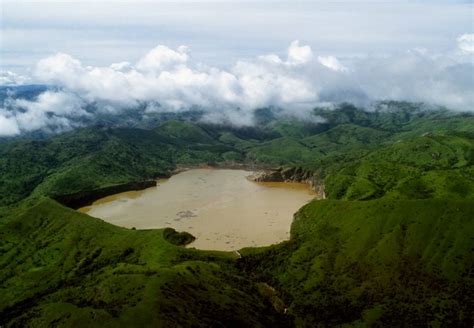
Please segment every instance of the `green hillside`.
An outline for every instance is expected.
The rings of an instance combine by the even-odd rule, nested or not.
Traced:
[[[325,200],[313,202],[300,210],[293,224],[290,241],[263,251],[250,249],[241,251],[245,255],[241,265],[245,270],[278,288],[289,305],[288,314],[294,316],[296,326],[311,327],[350,324],[355,326],[377,324],[383,326],[438,326],[459,327],[472,320],[474,282],[471,275],[474,265],[474,208],[472,201],[426,200],[414,201],[379,200],[363,202]]]
[[[234,267],[235,255],[218,252],[200,252],[173,245],[164,239],[164,230],[130,230],[114,226],[62,206],[45,198],[32,206],[11,214],[1,229],[0,260],[2,290],[0,301],[0,323],[15,326],[48,327],[53,325],[113,327],[119,326],[199,326],[206,327],[210,325],[242,327],[277,326],[281,325],[284,321],[266,298],[259,293],[256,284],[239,274]]]
[[[278,117],[269,108],[257,111],[257,127],[238,127],[171,120],[162,122],[150,129],[93,127],[80,129],[43,139],[22,139],[0,142],[0,326],[13,327],[89,326],[218,327],[383,327],[390,326],[473,327],[474,316],[474,116],[442,110],[423,110],[420,104],[385,102],[367,111],[346,104],[334,109],[315,109],[318,124]],[[117,227],[67,208],[52,199],[77,192],[91,193],[105,187],[145,181],[170,174],[178,165],[232,165],[236,163],[278,167],[293,174],[292,179],[310,176],[324,186],[327,199],[312,201],[298,212],[292,227],[290,241],[269,247],[244,249],[237,253],[197,251],[179,246],[193,239],[188,233],[169,230],[133,230]]]

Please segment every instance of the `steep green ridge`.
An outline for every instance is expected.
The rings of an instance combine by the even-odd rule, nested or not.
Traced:
[[[52,325],[85,326],[203,326],[278,326],[284,322],[266,299],[260,295],[255,284],[238,273],[233,266],[235,255],[221,252],[200,252],[172,245],[164,239],[163,230],[130,230],[114,226],[66,208],[51,200],[45,199],[32,206],[11,214],[11,218],[1,229],[0,267],[2,287],[0,302],[0,325],[8,324],[14,326],[47,327]]]
[[[422,110],[419,104],[387,102],[368,112],[345,104],[333,110],[315,109],[320,124],[303,123],[293,119],[276,119],[270,110],[257,111],[258,128],[242,128],[177,121],[166,121],[152,129],[94,127],[81,129],[42,140],[18,140],[0,143],[0,325],[13,326],[185,326],[285,327],[370,326],[428,326],[471,327],[474,322],[474,251],[474,115]],[[229,164],[236,163],[296,167],[293,171],[312,175],[325,185],[327,200],[313,201],[299,211],[292,227],[290,241],[269,247],[241,250],[242,258],[232,253],[198,251],[177,246],[193,239],[188,233],[166,230],[130,230],[113,226],[60,205],[49,197],[146,180],[169,174],[177,165]]]
[[[178,163],[197,164],[215,161],[222,158],[218,155],[229,148],[212,142],[204,145],[198,143],[189,148],[188,142],[162,132],[128,128],[111,129],[105,128],[87,128],[41,141],[20,141],[5,145],[0,150],[0,169],[3,173],[0,185],[1,204],[13,203],[31,195],[58,195],[75,192],[92,190],[112,185],[145,180],[167,174]]]
[[[344,167],[328,177],[326,181],[326,194],[332,198],[352,200],[364,200],[378,198],[386,195],[393,198],[417,199],[432,198],[473,198],[474,176],[473,172],[474,164],[474,140],[473,136],[447,135],[432,136],[428,135],[406,141],[402,141],[379,148],[369,153],[357,161],[343,163]]]
[[[279,289],[289,305],[288,314],[294,316],[297,326],[311,327],[319,324],[323,326],[370,324],[377,322],[380,326],[440,326],[460,327],[473,320],[473,301],[474,282],[471,275],[474,265],[474,207],[472,201],[426,200],[411,201],[376,200],[364,202],[324,200],[310,203],[300,210],[293,224],[291,240],[265,251],[249,249],[240,251],[244,256],[241,264],[243,268]]]

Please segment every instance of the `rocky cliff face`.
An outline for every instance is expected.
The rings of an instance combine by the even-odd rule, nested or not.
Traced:
[[[323,199],[325,198],[324,185],[322,179],[315,173],[311,171],[305,169],[301,167],[290,167],[288,168],[280,168],[271,170],[267,170],[257,173],[250,177],[253,181],[260,182],[296,182],[309,184],[312,189],[316,192],[319,198]]]

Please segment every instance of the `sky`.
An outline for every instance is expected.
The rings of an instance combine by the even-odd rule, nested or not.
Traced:
[[[43,1],[1,0],[1,68],[26,73],[41,59],[57,52],[63,52],[78,58],[87,65],[107,65],[113,62],[136,61],[145,53],[159,44],[174,47],[185,45],[190,48],[194,59],[219,67],[231,65],[238,59],[248,58],[270,52],[284,52],[291,41],[298,40],[309,45],[316,52],[323,55],[346,56],[393,53],[415,48],[426,48],[436,52],[447,51],[453,47],[453,41],[460,35],[473,32],[474,15],[472,2],[433,1],[427,2],[405,1],[240,1],[147,1]]]
[[[149,111],[182,110],[194,105],[209,109],[208,120],[228,119],[237,124],[251,124],[253,109],[264,106],[277,106],[304,117],[315,105],[348,101],[363,104],[378,100],[400,100],[419,101],[463,111],[474,111],[474,6],[472,1],[354,1],[240,1],[234,0],[194,1],[42,1],[0,0],[0,84],[44,83],[59,86],[61,91],[49,91],[32,101],[10,101],[0,106],[0,135],[11,135],[53,124],[68,127],[75,116],[90,115],[83,108],[90,103],[99,104],[98,110],[112,112],[146,103]],[[33,118],[41,123],[32,126],[27,122]]]

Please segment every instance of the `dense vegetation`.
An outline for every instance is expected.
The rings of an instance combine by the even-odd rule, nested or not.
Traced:
[[[116,227],[62,206],[52,200],[44,199],[35,204],[18,210],[13,220],[4,224],[1,229],[0,259],[2,290],[0,294],[0,323],[13,326],[48,327],[57,325],[110,327],[125,326],[190,326],[198,322],[201,326],[278,326],[281,322],[280,316],[266,299],[258,293],[256,286],[241,276],[233,266],[235,255],[216,252],[200,252],[175,246],[165,240],[162,230],[130,230]]]
[[[442,110],[422,110],[418,104],[386,102],[370,112],[346,104],[332,110],[316,109],[315,113],[324,123],[312,124],[289,118],[275,118],[271,109],[257,111],[258,128],[239,128],[176,120],[163,121],[153,128],[90,127],[47,138],[0,141],[0,325],[15,326],[93,325],[128,326],[299,326],[473,326],[474,315],[474,116]],[[177,246],[192,241],[192,236],[169,229],[144,231],[119,228],[71,210],[52,200],[56,196],[156,178],[168,174],[179,165],[217,164],[241,163],[298,168],[324,182],[327,199],[310,202],[298,212],[291,231],[291,240],[271,247],[241,250],[242,258],[230,253],[198,251]]]
[[[474,209],[472,201],[426,200],[380,200],[360,202],[352,201],[327,200],[312,203],[301,209],[292,227],[292,240],[263,251],[250,249],[241,251],[244,256],[240,264],[249,274],[255,275],[256,279],[267,282],[285,293],[285,301],[290,304],[289,313],[293,315],[298,326],[338,326],[349,322],[354,325],[403,326],[439,326],[460,327],[472,322],[472,310],[474,305],[472,272],[474,265]]]

